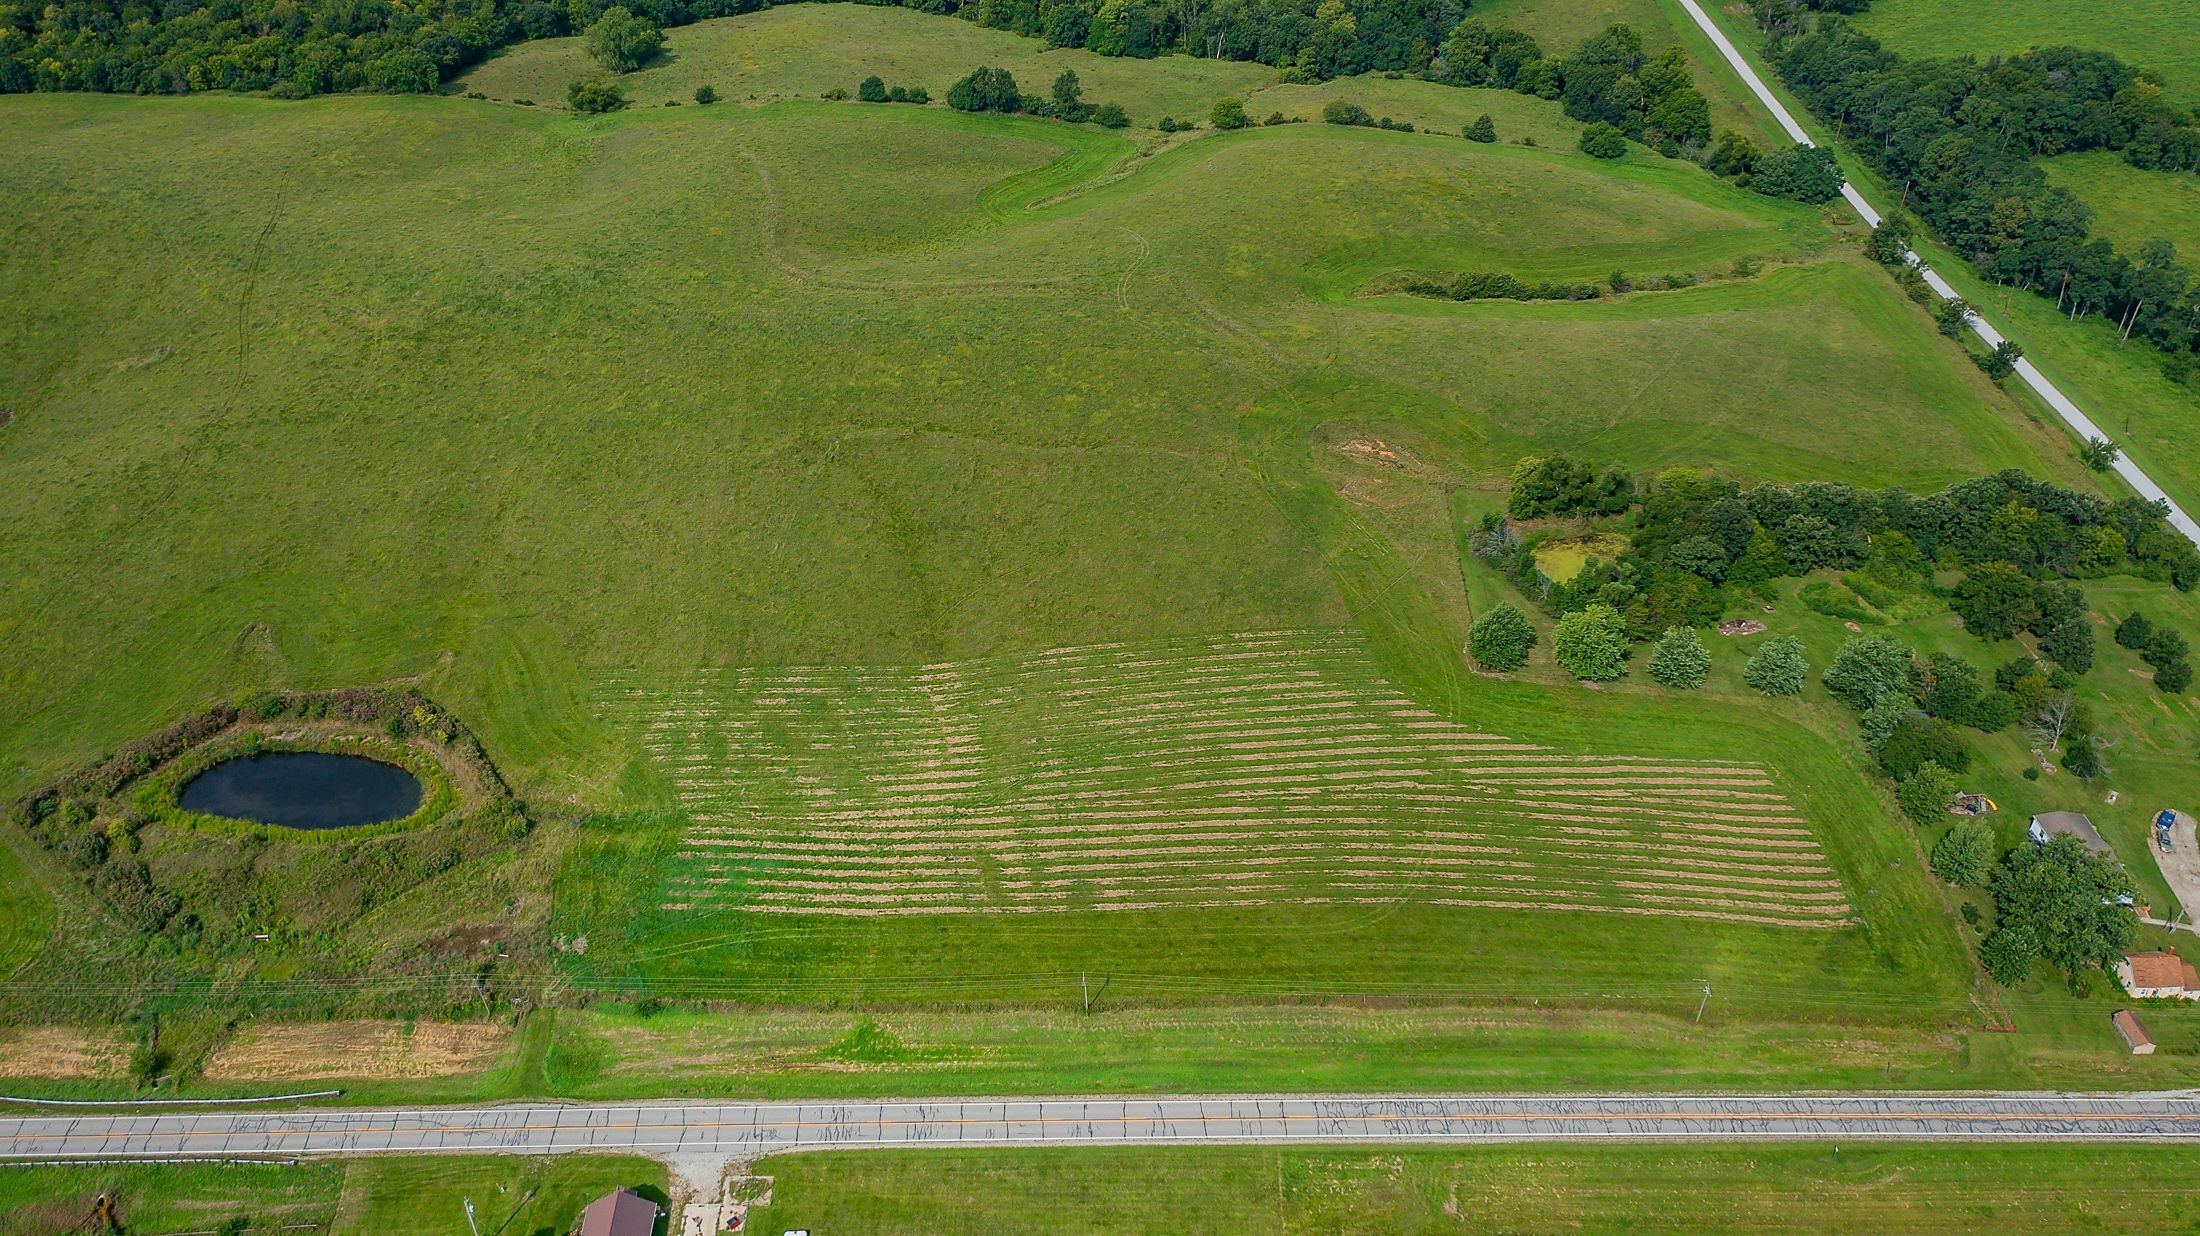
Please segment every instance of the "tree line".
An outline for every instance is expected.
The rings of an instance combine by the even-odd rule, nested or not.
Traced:
[[[1854,572],[1850,583],[1889,597],[1938,591],[1934,572],[1961,568],[1964,581],[1945,591],[1951,604],[1984,639],[2005,638],[2022,628],[2040,636],[2043,650],[2080,672],[2090,667],[2091,629],[2083,620],[2083,597],[2069,580],[2124,572],[2189,590],[2200,584],[2200,551],[2168,525],[2165,507],[2133,497],[2112,500],[2063,488],[2014,469],[1959,483],[1935,494],[1916,495],[1900,488],[1870,490],[1835,482],[1742,486],[1692,469],[1671,469],[1642,484],[1619,468],[1598,469],[1570,456],[1524,458],[1513,470],[1506,515],[1491,515],[1469,540],[1473,552],[1506,570],[1560,615],[1599,602],[1618,612],[1632,637],[1647,640],[1674,626],[1701,626],[1717,620],[1733,598],[1777,578],[1831,568]],[[1537,574],[1529,548],[1507,519],[1636,515],[1627,549],[1612,562],[1593,561],[1571,580],[1554,584]]]
[[[2127,338],[2139,336],[2174,357],[2173,372],[2188,373],[2200,344],[2200,287],[2167,240],[2151,240],[2128,255],[2090,232],[2092,213],[2073,193],[2050,184],[2034,159],[2084,150],[2116,150],[2137,167],[2200,173],[2200,121],[2164,101],[2159,85],[2108,53],[2059,46],[1991,60],[1903,58],[1833,15],[1802,22],[1783,0],[1756,6],[1771,35],[1773,62],[1781,78],[1849,139],[1861,158],[1902,191],[1906,207],[1995,282],[2050,298],[2073,319],[2098,315]]]

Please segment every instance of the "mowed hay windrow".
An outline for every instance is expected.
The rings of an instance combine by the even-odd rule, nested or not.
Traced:
[[[203,1073],[210,1080],[282,1080],[324,1078],[404,1080],[455,1075],[483,1067],[501,1051],[511,1037],[512,1027],[501,1024],[355,1020],[334,1022],[266,1023],[244,1029],[210,1056]]]
[[[1806,822],[1763,769],[1745,764],[1566,754],[1438,719],[1384,682],[1355,632],[1267,632],[1198,639],[1099,645],[936,666],[727,669],[667,679],[618,674],[603,695],[673,778],[691,818],[663,908],[863,916],[1319,904],[1419,904],[1648,914],[1827,929],[1852,921],[1847,897]]]

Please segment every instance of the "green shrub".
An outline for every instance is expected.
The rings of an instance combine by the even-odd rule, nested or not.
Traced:
[[[1596,681],[1616,679],[1625,674],[1627,650],[1625,625],[1619,614],[1608,605],[1598,603],[1560,616],[1553,633],[1554,655],[1561,665],[1581,679]]]
[[[1468,140],[1480,143],[1494,143],[1497,139],[1497,135],[1492,117],[1485,112],[1463,130],[1463,136]]]
[[[1678,689],[1694,689],[1700,687],[1708,674],[1711,658],[1694,628],[1677,627],[1668,630],[1653,650],[1647,664],[1648,672],[1653,679],[1666,686]]]
[[[2114,634],[2114,640],[2119,646],[2136,651],[2144,650],[2153,636],[2153,625],[2143,614],[2133,612],[2118,624]]]
[[[1800,693],[1807,676],[1808,666],[1801,640],[1794,636],[1778,636],[1765,641],[1746,662],[1743,673],[1745,683],[1765,694],[1775,696],[1790,696]]]
[[[1234,130],[1246,127],[1249,122],[1242,100],[1230,97],[1225,97],[1214,104],[1210,114],[1210,123],[1216,130]]]
[[[1627,142],[1624,132],[1612,124],[1599,121],[1584,127],[1579,139],[1579,147],[1582,152],[1601,159],[1616,159],[1626,154]]]
[[[1824,673],[1825,684],[1836,699],[1861,713],[1881,700],[1905,691],[1912,657],[1909,649],[1890,637],[1881,635],[1856,635],[1846,641]]]
[[[2141,651],[2141,658],[2158,670],[2167,664],[2186,660],[2190,651],[2188,643],[2183,636],[2173,629],[2162,626],[2154,631]]]
[[[1121,105],[1114,103],[1105,103],[1098,106],[1093,112],[1090,118],[1092,122],[1111,129],[1119,129],[1127,127],[1130,123],[1130,119]]]
[[[1984,885],[1990,876],[1995,855],[1995,841],[1993,829],[1981,821],[1968,820],[1956,824],[1934,845],[1930,857],[1932,870],[1946,883],[1960,887],[1978,887]]]
[[[982,65],[953,84],[947,94],[947,105],[956,110],[975,112],[995,112],[1012,113],[1023,109],[1023,97],[1012,75],[1006,70]]]
[[[1953,774],[1934,760],[1926,759],[1900,782],[1897,793],[1898,802],[1905,815],[1919,828],[1929,827],[1945,819],[1949,809],[1960,792],[1960,786]]]
[[[1996,733],[2014,723],[2020,715],[2020,709],[2015,696],[2005,691],[1993,691],[1980,694],[1970,704],[1965,714],[1958,719],[1964,724],[1986,733]]]
[[[858,101],[874,103],[884,103],[889,101],[889,93],[883,79],[875,74],[862,79],[857,90]]]
[[[1081,123],[1089,117],[1092,111],[1091,106],[1083,101],[1081,81],[1074,70],[1066,69],[1053,81],[1051,88],[1051,107],[1056,117],[1070,123]]]
[[[700,105],[708,105],[713,104],[719,100],[719,96],[714,87],[706,84],[697,88],[693,96],[694,102]]]
[[[1928,764],[1935,764],[1948,771],[1959,773],[1969,769],[1971,756],[1954,727],[1942,720],[1912,715],[1904,716],[1878,750],[1878,758],[1883,768],[1899,781],[1907,781]]]
[[[1500,603],[1476,622],[1470,630],[1469,650],[1475,661],[1485,669],[1502,672],[1516,671],[1525,664],[1537,638],[1537,633],[1521,611],[1509,603]]]
[[[2193,670],[2188,661],[2176,660],[2156,668],[2153,681],[2156,688],[2164,693],[2177,694],[2187,690],[2193,679]]]
[[[568,107],[576,113],[585,115],[610,113],[624,108],[629,104],[622,90],[616,83],[600,79],[581,79],[570,83],[568,91]]]
[[[1373,125],[1373,118],[1363,107],[1340,99],[1328,102],[1321,111],[1324,123],[1335,125],[1364,127]]]

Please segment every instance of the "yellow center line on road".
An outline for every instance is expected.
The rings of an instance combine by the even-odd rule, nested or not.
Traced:
[[[1625,1121],[1940,1121],[2059,1120],[2101,1122],[2133,1120],[2200,1121],[2200,1113],[2118,1111],[2047,1113],[2022,1112],[1814,1111],[1793,1112],[1509,1113],[1418,1115],[1407,1113],[1369,1113],[1339,1116],[1293,1113],[1264,1116],[1135,1116],[1067,1117],[1057,1116],[819,1121],[700,1121],[680,1123],[617,1122],[600,1124],[448,1125],[414,1127],[370,1126],[309,1129],[302,1128],[146,1131],[23,1132],[0,1137],[0,1141],[104,1140],[114,1138],[286,1138],[326,1136],[427,1135],[485,1136],[518,1133],[578,1133],[715,1130],[883,1129],[936,1126],[1049,1125],[1121,1126],[1192,1123],[1255,1124],[1279,1121],[1370,1122],[1554,1122],[1574,1120]]]

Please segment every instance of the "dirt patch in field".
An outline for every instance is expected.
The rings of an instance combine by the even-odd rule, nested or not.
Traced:
[[[0,1078],[87,1078],[120,1076],[127,1053],[126,1043],[110,1032],[63,1025],[44,1025],[0,1030]]]
[[[1409,454],[1377,438],[1367,437],[1353,437],[1339,444],[1337,449],[1346,455],[1369,462],[1396,467],[1404,467],[1414,462]]]
[[[335,1022],[259,1025],[242,1030],[209,1058],[203,1074],[210,1080],[286,1080],[316,1078],[416,1079],[460,1074],[478,1069],[495,1057],[510,1039],[513,1027],[501,1024],[356,1020]]]
[[[1719,622],[1716,628],[1718,634],[1729,637],[1749,635],[1764,632],[1767,628],[1764,623],[1749,619],[1737,619]]]

